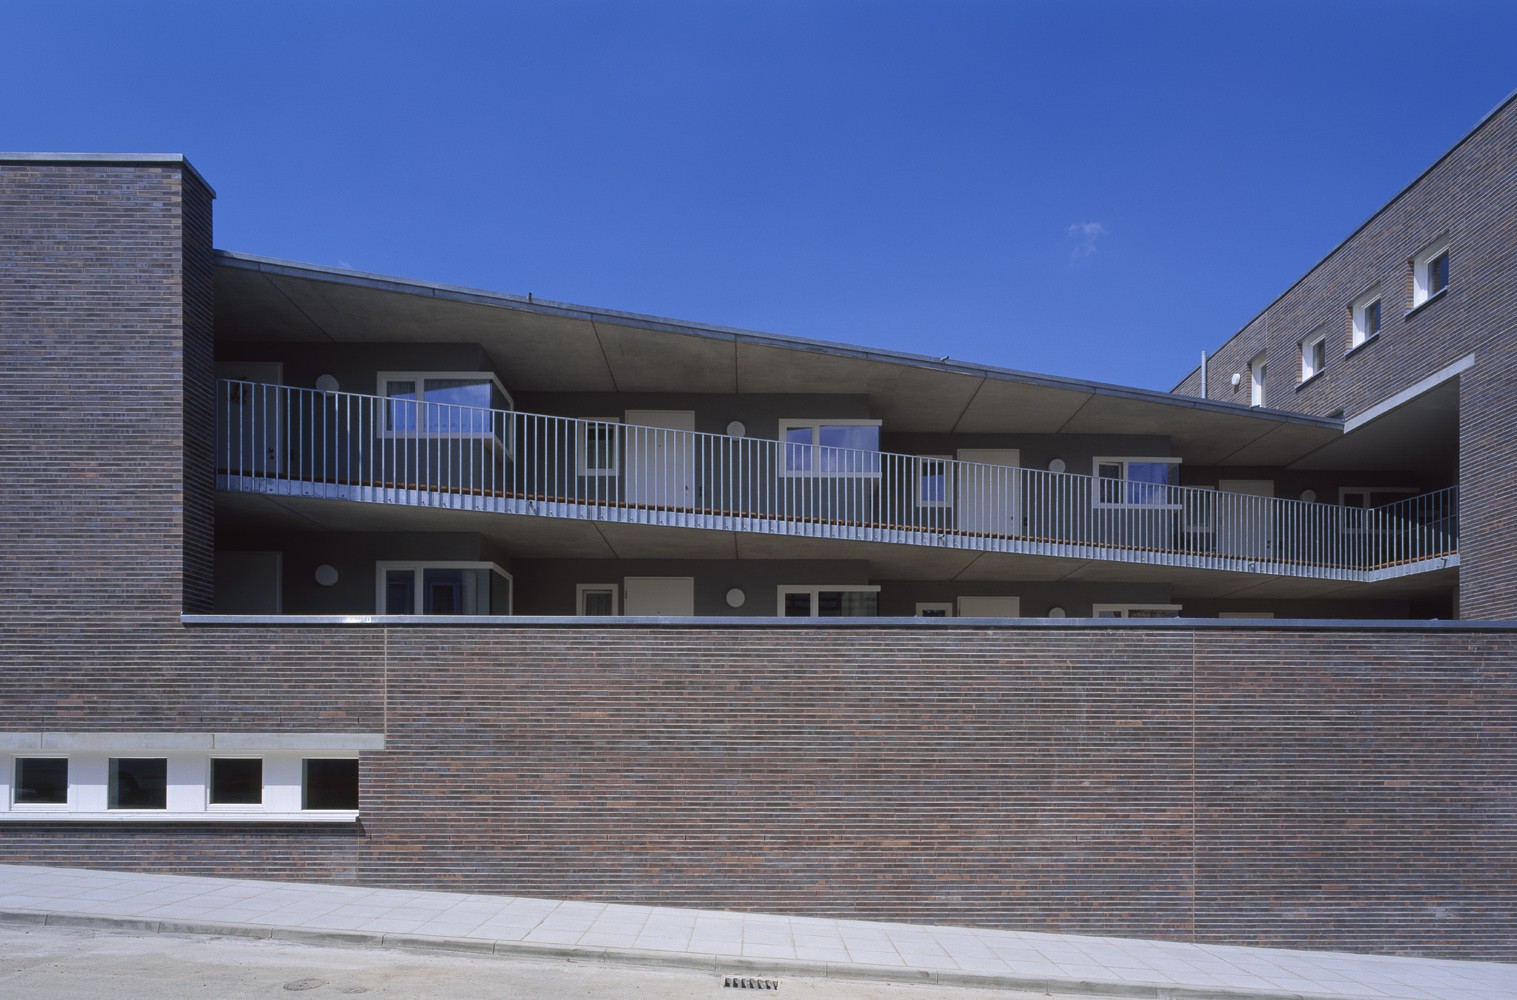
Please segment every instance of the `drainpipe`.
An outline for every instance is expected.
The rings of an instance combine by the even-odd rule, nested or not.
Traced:
[[[1204,399],[1208,398],[1207,361],[1207,352],[1203,350],[1201,353],[1201,397]]]

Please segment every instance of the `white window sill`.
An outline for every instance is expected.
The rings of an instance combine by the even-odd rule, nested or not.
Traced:
[[[1449,291],[1449,286],[1445,286],[1443,289],[1416,304],[1404,314],[1404,318],[1409,318],[1420,311],[1433,303],[1438,301],[1447,295]]]
[[[1345,358],[1354,355],[1354,354],[1379,340],[1382,333],[1378,332],[1350,347],[1345,353]]]
[[[0,822],[161,823],[261,823],[350,824],[358,821],[359,813],[355,810],[309,811],[288,813],[220,811],[210,812],[172,812],[164,810],[113,810],[105,812],[80,812],[19,809],[0,811]]]

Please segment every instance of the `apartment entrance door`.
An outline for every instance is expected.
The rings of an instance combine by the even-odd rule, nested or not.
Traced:
[[[661,507],[689,507],[693,505],[695,476],[694,439],[695,417],[693,411],[647,410],[626,411],[625,445],[626,463],[626,500],[630,503]]]
[[[278,362],[224,363],[214,366],[218,384],[216,412],[217,469],[232,475],[257,476],[276,476],[284,473],[286,449],[281,438],[282,414],[286,396],[276,388],[282,381],[282,364]],[[231,380],[230,384],[221,385],[221,379]]]
[[[625,600],[623,610],[628,616],[694,616],[693,578],[651,577],[627,577],[624,581]]]
[[[1216,530],[1216,550],[1218,554],[1260,559],[1272,558],[1275,551],[1275,531],[1272,505],[1265,500],[1274,496],[1274,482],[1269,480],[1221,480],[1218,484],[1219,495],[1218,499],[1219,509]]]
[[[962,531],[999,535],[1020,535],[1017,490],[1017,473],[1011,470],[1019,466],[1020,454],[1018,449],[959,449],[956,457],[963,465],[959,466],[954,500],[958,526]]]

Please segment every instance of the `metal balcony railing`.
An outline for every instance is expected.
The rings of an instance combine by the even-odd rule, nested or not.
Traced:
[[[1369,510],[1157,483],[669,429],[224,380],[218,386],[218,486],[224,490],[543,516],[794,535],[1360,581],[1438,568],[1458,557],[1457,491],[1453,487]]]

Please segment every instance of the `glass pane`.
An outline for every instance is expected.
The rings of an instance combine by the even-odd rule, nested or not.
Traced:
[[[811,617],[811,594],[806,592],[798,593],[785,593],[784,602],[784,617]]]
[[[871,591],[845,591],[841,593],[840,610],[840,616],[849,617],[877,617],[878,593]]]
[[[434,615],[463,614],[483,614],[489,605],[489,575],[491,571],[487,568],[424,568],[423,573],[423,613]]]
[[[1100,481],[1098,485],[1100,502],[1110,504],[1120,503],[1122,495],[1120,482],[1123,476],[1123,466],[1118,463],[1099,463],[1097,467],[1097,475]]]
[[[14,803],[19,804],[53,804],[62,805],[67,803],[68,777],[68,760],[64,758],[17,758],[15,772]]]
[[[263,761],[258,759],[221,759],[213,758],[210,763],[210,778],[209,803],[215,805],[229,805],[258,804],[262,803],[263,777]]]
[[[919,613],[919,617],[934,618],[944,618],[948,617],[948,611],[944,608],[924,608]]]
[[[1364,313],[1364,335],[1368,337],[1377,334],[1380,329],[1380,303],[1377,299],[1366,307]]]
[[[416,385],[415,381],[386,381],[386,395],[388,399],[386,410],[386,429],[392,431],[415,431],[417,427],[417,417],[418,413]]]
[[[426,430],[435,433],[454,433],[485,434],[491,432],[492,418],[489,408],[491,404],[493,384],[489,380],[467,379],[429,379],[425,380]]]
[[[1449,260],[1448,253],[1445,251],[1429,262],[1429,294],[1435,294],[1441,291],[1448,285],[1448,266]]]
[[[876,474],[879,469],[878,442],[879,428],[875,426],[845,426],[825,425],[819,428],[819,455],[820,471],[824,473],[849,474]]]
[[[583,614],[589,616],[609,616],[613,614],[614,603],[613,599],[614,595],[611,589],[603,590],[587,590],[582,593],[583,609]]]
[[[785,435],[785,470],[793,472],[810,472],[812,467],[812,447],[813,429],[809,426],[788,429]]]
[[[166,809],[166,758],[112,758],[109,762],[109,808],[136,809]]]
[[[614,471],[616,467],[616,427],[601,424],[592,424],[585,427],[585,447],[584,466],[586,471]]]
[[[1130,462],[1127,467],[1129,484],[1128,489],[1128,502],[1133,504],[1154,505],[1169,503],[1169,492],[1166,487],[1170,482],[1172,471],[1177,467],[1170,463]]]
[[[921,501],[925,503],[939,503],[946,502],[946,477],[944,463],[936,461],[922,463],[919,488]]]
[[[410,569],[386,571],[386,597],[385,614],[407,615],[416,613],[415,588],[415,571]]]
[[[304,762],[303,808],[314,810],[354,810],[358,808],[358,761],[354,759],[308,759]]]

